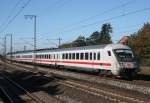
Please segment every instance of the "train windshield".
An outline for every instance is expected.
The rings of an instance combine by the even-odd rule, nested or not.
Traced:
[[[125,62],[129,62],[134,61],[134,57],[133,52],[129,49],[117,49],[113,51],[115,52],[115,53],[118,60],[118,61]]]

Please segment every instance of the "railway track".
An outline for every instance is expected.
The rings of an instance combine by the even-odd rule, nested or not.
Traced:
[[[126,89],[128,90],[135,91],[149,95],[150,95],[150,82],[148,81],[145,82],[144,80],[144,82],[140,81],[141,82],[137,81],[130,81],[118,79],[105,77],[100,77],[95,75],[83,73],[74,72],[61,70],[56,69],[52,69],[44,67],[39,67],[38,65],[38,71],[41,73],[45,74],[50,73],[54,73],[55,75],[57,74],[63,76],[70,77],[68,78],[73,78],[77,79],[84,80],[97,83],[110,85],[113,86]],[[32,65],[13,63],[14,66],[18,66],[24,68],[24,70],[33,71],[33,67]]]
[[[2,86],[0,86],[0,96],[1,98],[0,103],[13,103],[14,102],[12,98],[10,97]]]
[[[85,84],[70,80],[65,80],[67,81],[61,81],[57,82],[59,83],[66,86],[76,89],[80,90],[93,95],[104,98],[113,102],[118,103],[150,103],[147,101],[145,101],[131,97],[125,96],[119,94],[104,90],[96,88],[90,85],[85,85]]]
[[[1,73],[0,74],[0,80],[1,84],[0,87],[0,91],[2,95],[2,99],[4,100],[4,103],[24,103],[22,102],[31,103],[44,103],[41,99],[32,94],[27,90],[25,89],[20,85],[14,81],[10,79],[10,78],[5,75]],[[0,72],[2,72],[1,70]]]
[[[87,84],[83,82],[78,82],[80,81],[69,79],[65,80],[57,79],[56,77],[57,82],[62,85],[78,90],[79,90],[92,95],[103,98],[105,99],[116,103],[116,102],[121,103],[149,103],[149,101],[137,98],[138,97],[129,96],[118,93],[115,93],[108,90],[105,90],[101,88],[94,87],[93,85]],[[44,76],[48,76],[50,75],[46,75]],[[30,69],[32,70],[31,67]],[[25,67],[24,68],[25,70]]]
[[[150,83],[147,79],[146,81],[142,80],[135,80],[137,79],[130,81],[121,79],[108,77],[106,76],[102,76],[90,74],[80,72],[76,72],[68,71],[67,72],[80,74],[81,75],[85,75],[90,77],[94,77],[98,78],[105,79],[112,81],[122,82],[123,83],[127,83],[135,85],[138,85],[150,87]],[[24,64],[21,64],[15,63],[12,65],[20,66],[24,68],[30,68],[28,69],[33,70],[33,66],[31,65],[26,64],[28,65]],[[56,69],[58,70],[52,68],[42,67],[43,68],[46,70],[47,69],[48,70],[52,69],[56,71],[60,71],[64,72],[64,70],[59,69],[61,70]],[[38,70],[41,71],[42,71],[42,69]],[[40,66],[39,68],[41,68]]]

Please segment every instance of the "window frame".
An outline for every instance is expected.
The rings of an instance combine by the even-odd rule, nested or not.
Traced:
[[[85,57],[85,60],[89,60],[89,53],[87,52],[84,53]]]
[[[100,60],[101,58],[100,52],[97,52],[97,60]]]
[[[76,57],[76,53],[72,53],[72,59],[74,59],[75,61]]]
[[[84,53],[82,53],[84,52],[80,53],[80,60],[84,60]]]
[[[76,60],[80,60],[79,56],[80,57],[80,55],[79,55],[80,53],[76,53]]]

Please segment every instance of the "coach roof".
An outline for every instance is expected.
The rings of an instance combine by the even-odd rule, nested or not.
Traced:
[[[40,49],[36,50],[36,53],[45,52],[51,52],[49,51],[53,52],[56,51],[54,52],[61,51],[65,51],[78,50],[94,49],[98,49],[111,48],[125,47],[128,47],[120,44],[105,44],[103,45],[97,45],[85,46],[79,47],[65,48],[50,48]],[[26,51],[21,51],[13,52],[13,54],[25,53],[29,53],[34,51],[33,50],[30,50]],[[8,54],[10,54],[9,52]]]

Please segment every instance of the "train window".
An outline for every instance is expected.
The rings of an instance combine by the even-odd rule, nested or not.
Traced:
[[[96,60],[96,53],[94,53],[94,58],[92,59]]]
[[[72,54],[72,59],[75,59],[75,53]]]
[[[80,53],[80,59],[83,60],[84,58],[84,53]]]
[[[66,53],[66,59],[68,59],[68,53]]]
[[[98,52],[97,55],[97,60],[100,60],[100,52]]]
[[[69,53],[69,59],[71,59],[71,53]]]
[[[57,55],[57,59],[59,59],[58,53]]]
[[[85,60],[88,60],[89,56],[88,53],[85,53]]]
[[[49,60],[50,58],[50,53],[48,56]]]
[[[65,59],[65,54],[63,52],[62,59]]]
[[[55,54],[53,54],[53,59],[55,59]]]
[[[76,53],[76,59],[79,59],[79,53]]]
[[[90,52],[90,60],[92,60],[92,52]]]
[[[108,52],[108,56],[111,56],[111,52],[110,51],[106,51]]]

